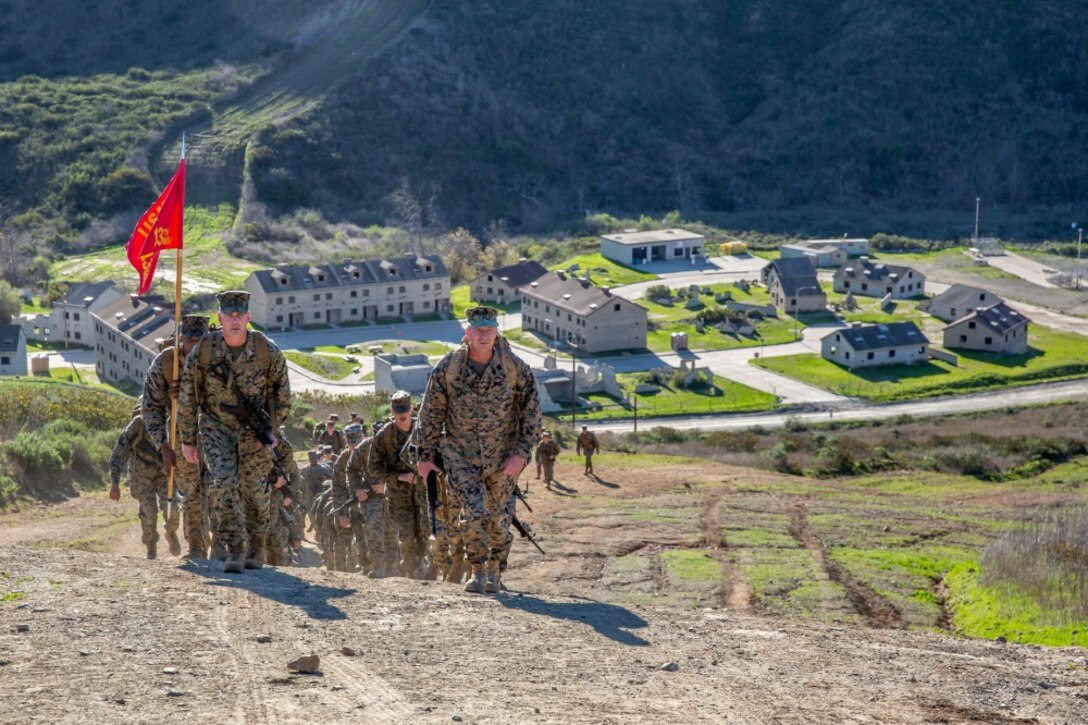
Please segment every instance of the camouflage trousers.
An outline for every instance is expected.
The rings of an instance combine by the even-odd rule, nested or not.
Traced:
[[[180,505],[183,517],[184,536],[191,549],[205,551],[209,543],[209,532],[206,531],[205,524],[207,504],[207,487],[202,465],[194,465],[185,460],[183,456],[177,455],[174,481],[175,489],[182,497]]]
[[[594,449],[583,450],[584,457],[585,471],[587,473],[593,473],[593,465],[592,460],[594,453]]]
[[[554,480],[555,458],[544,458],[537,461],[538,469],[538,477],[540,477],[541,469],[543,469],[543,479],[547,484]]]
[[[334,569],[341,571],[355,571],[357,568],[365,572],[366,542],[365,522],[357,506],[353,506],[344,514],[337,514],[336,533],[337,543],[334,560]],[[346,515],[349,521],[349,526],[344,529],[339,520],[342,515]]]
[[[209,511],[212,521],[216,523],[216,536],[229,551],[241,553],[257,552],[263,549],[269,524],[269,499],[264,481],[272,465],[272,455],[257,442],[253,434],[247,430],[236,433],[206,416],[201,419],[201,448],[204,461],[209,473],[208,494]]]
[[[134,460],[131,465],[129,488],[131,496],[139,502],[139,517],[142,533],[142,542],[146,547],[155,544],[159,538],[157,527],[159,513],[162,513],[165,531],[176,532],[179,526],[179,511],[177,506],[169,506],[167,498],[167,478],[158,466],[138,463]]]
[[[361,548],[363,552],[364,572],[368,574],[374,572],[388,571],[391,567],[388,557],[392,553],[386,551],[386,533],[387,525],[385,509],[384,495],[372,494],[356,508],[362,520],[364,534]]]
[[[398,481],[385,489],[386,523],[390,528],[386,535],[386,554],[391,557],[399,550],[398,572],[400,576],[409,577],[415,574],[426,553],[428,536],[430,532],[425,484],[417,478],[412,484]],[[395,537],[395,548],[391,547],[390,542]]]
[[[500,471],[484,474],[477,467],[457,459],[443,451],[446,464],[446,474],[449,488],[460,503],[459,523],[466,557],[470,564],[481,565],[493,558],[501,562],[508,553],[513,537],[509,532],[513,510],[512,503],[514,480]]]
[[[270,496],[270,521],[265,543],[265,562],[272,565],[288,565],[293,563],[293,553],[301,545],[302,537],[301,523],[304,512],[298,501],[292,499],[292,506],[283,506],[283,497],[279,491],[271,491]]]
[[[434,532],[432,544],[432,558],[443,572],[448,571],[455,558],[464,557],[464,547],[459,519],[461,507],[461,501],[451,489],[444,475],[439,477],[439,500],[435,510]]]

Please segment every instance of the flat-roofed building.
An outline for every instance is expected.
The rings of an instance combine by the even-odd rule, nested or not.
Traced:
[[[834,331],[821,339],[821,353],[823,358],[851,369],[885,365],[910,364],[929,360],[929,340],[913,321],[895,323],[866,325],[855,323],[848,327]]]
[[[160,296],[132,296],[120,298],[92,313],[94,323],[96,362],[96,370],[100,379],[115,382],[130,380],[141,385],[151,362],[159,350],[157,340],[168,338],[174,335],[173,305],[169,304]]]
[[[116,289],[113,281],[91,283],[85,282],[72,283],[63,297],[54,303],[49,314],[44,314],[21,317],[15,320],[22,327],[27,338],[31,340],[74,344],[92,347],[95,339],[94,324],[91,313],[122,297],[122,293]]]
[[[522,288],[522,324],[524,330],[533,330],[544,339],[563,343],[574,342],[578,347],[578,353],[590,354],[613,350],[646,348],[648,314],[646,309],[630,301],[612,294],[610,289],[591,285],[588,280],[569,277],[565,272],[553,272]]]
[[[780,247],[780,254],[782,258],[797,258],[802,257],[811,259],[816,266],[822,268],[834,268],[841,267],[847,260],[848,255],[844,250],[832,245],[824,245],[811,242],[800,242],[796,243],[784,244]]]
[[[505,304],[518,302],[520,298],[519,289],[548,273],[547,269],[538,262],[523,259],[516,264],[485,272],[470,282],[470,299],[475,302]]]
[[[250,308],[253,322],[265,329],[280,329],[320,325],[401,320],[405,318],[449,314],[450,276],[440,257],[409,254],[400,258],[348,261],[338,264],[304,265],[284,265],[251,273],[245,282],[245,289],[251,293]]]
[[[681,229],[665,229],[645,232],[627,232],[616,234],[602,235],[600,239],[600,253],[607,259],[629,266],[658,262],[679,261],[692,257],[704,256],[705,236]]]
[[[887,294],[893,299],[906,299],[924,295],[925,276],[912,268],[872,261],[865,257],[856,260],[835,271],[833,278],[834,291],[841,294],[851,293],[855,295],[882,298]]]
[[[1007,354],[1022,354],[1028,351],[1028,327],[1030,320],[1002,301],[991,306],[974,310],[943,328],[943,337],[944,347],[951,349],[962,349]]]
[[[0,325],[0,376],[26,376],[28,372],[28,366],[26,342],[26,336],[22,328],[16,324]]]

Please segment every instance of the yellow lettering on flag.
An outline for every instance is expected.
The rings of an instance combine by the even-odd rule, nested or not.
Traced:
[[[155,229],[154,247],[158,248],[167,247],[172,242],[170,230],[165,228],[160,227]]]

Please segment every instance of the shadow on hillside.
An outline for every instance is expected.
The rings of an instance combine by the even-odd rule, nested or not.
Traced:
[[[495,600],[507,608],[523,611],[527,613],[587,624],[600,634],[620,644],[631,646],[648,646],[649,642],[627,630],[644,628],[649,625],[645,620],[621,606],[585,599],[577,601],[549,602],[527,595],[496,596]]]
[[[297,607],[312,619],[327,620],[343,620],[348,616],[339,608],[331,604],[331,600],[343,598],[355,594],[357,590],[314,585],[280,569],[268,568],[247,571],[243,574],[223,574],[221,562],[216,561],[186,562],[180,569],[208,579],[207,584],[211,586],[241,589],[282,604]]]

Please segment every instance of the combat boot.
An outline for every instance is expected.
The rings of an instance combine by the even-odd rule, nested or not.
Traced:
[[[155,543],[147,544],[146,551],[146,558],[149,560],[153,560],[157,558],[157,547]]]
[[[470,593],[484,593],[485,589],[486,574],[483,564],[472,564],[471,575],[463,590]]]
[[[226,561],[228,557],[228,553],[221,541],[217,538],[212,546],[211,555],[211,559],[222,561]]]
[[[264,548],[263,544],[257,542],[250,545],[244,560],[244,569],[262,569],[264,560]]]
[[[172,556],[179,556],[181,552],[181,546],[176,531],[170,530],[165,531],[165,537],[168,543],[169,551]]]
[[[499,562],[494,559],[490,559],[485,566],[484,592],[489,593],[498,593],[502,591],[499,569]]]
[[[236,550],[229,553],[224,563],[223,569],[224,573],[235,573],[239,574],[243,573],[245,568],[244,555],[241,551]]]

